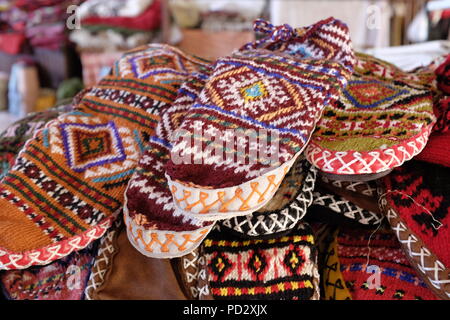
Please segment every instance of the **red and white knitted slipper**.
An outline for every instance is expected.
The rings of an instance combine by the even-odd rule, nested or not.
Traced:
[[[216,60],[212,74],[201,93],[187,113],[174,139],[170,162],[166,164],[167,179],[177,207],[203,220],[218,220],[252,213],[265,205],[274,195],[285,175],[306,146],[325,105],[337,99],[351,74],[351,68],[354,60],[347,27],[337,20],[330,18],[306,28],[295,30],[287,26],[275,27],[265,24],[271,34],[265,41],[250,44],[230,56]],[[300,53],[293,55],[295,47]]]
[[[164,165],[169,159],[171,144],[171,137],[204,85],[205,80],[210,70],[207,64],[198,67],[198,73],[193,73],[181,87],[179,93],[172,106],[164,110],[161,115],[161,120],[156,129],[156,135],[151,137],[139,162],[138,167],[129,183],[125,195],[124,216],[128,237],[133,246],[144,255],[155,258],[171,258],[184,256],[197,248],[215,224],[208,222],[203,222],[191,217],[187,216],[175,206],[164,171]]]

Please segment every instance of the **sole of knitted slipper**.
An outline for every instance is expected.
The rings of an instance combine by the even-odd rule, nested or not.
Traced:
[[[389,174],[392,170],[391,168],[391,170],[387,170],[379,173],[369,174],[344,175],[330,174],[331,173],[322,172],[321,174],[322,176],[330,179],[336,181],[357,182],[367,182],[376,180],[385,176]]]
[[[312,140],[306,149],[305,154],[308,161],[323,172],[338,175],[350,175],[371,174],[385,172],[401,165],[406,161],[411,159],[422,151],[426,145],[432,128],[434,123],[426,127],[417,135],[394,146],[383,149],[379,149],[371,151],[334,151],[320,146]]]
[[[150,230],[138,225],[130,218],[128,210],[125,204],[124,209],[124,219],[128,238],[131,244],[141,253],[146,256],[153,258],[176,258],[181,257],[195,250],[202,242],[214,226],[214,224],[191,231],[152,230]]]
[[[218,189],[210,189],[188,186],[180,182],[172,180],[166,173],[166,176],[176,207],[186,215],[205,221],[214,221],[232,218],[238,216],[244,216],[252,213],[262,208],[270,201],[281,184],[285,176],[295,162],[300,153],[298,153],[292,159],[273,170],[261,176],[237,186]]]
[[[65,257],[73,252],[81,250],[85,248],[94,241],[102,237],[112,225],[118,213],[117,214],[104,220],[91,229],[81,234],[63,241],[40,248],[22,252],[14,252],[0,248],[0,270],[26,269],[32,266],[45,265],[57,260]]]

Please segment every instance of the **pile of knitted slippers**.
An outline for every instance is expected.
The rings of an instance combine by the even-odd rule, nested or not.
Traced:
[[[151,44],[126,52],[112,67],[111,72],[96,85],[80,92],[71,105],[35,115],[10,127],[0,138],[0,268],[0,285],[8,299],[288,299],[303,300],[340,299],[450,299],[449,221],[450,215],[449,165],[446,146],[450,124],[450,59],[439,59],[431,65],[407,72],[377,58],[354,52],[346,24],[331,17],[306,27],[276,26],[258,19],[253,28],[262,37],[213,62],[183,52],[169,45]],[[75,269],[84,286],[69,290],[61,283],[70,283]],[[383,280],[374,287],[367,280],[374,264]]]

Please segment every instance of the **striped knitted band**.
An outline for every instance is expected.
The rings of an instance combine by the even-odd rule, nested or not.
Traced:
[[[305,300],[318,299],[317,290],[318,280],[317,253],[311,228],[307,223],[301,223],[287,235],[269,240],[238,240],[217,228],[207,237],[202,246],[203,254],[206,260],[206,267],[210,293],[214,299],[237,300]]]

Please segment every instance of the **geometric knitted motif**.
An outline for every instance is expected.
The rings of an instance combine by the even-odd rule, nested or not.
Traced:
[[[427,286],[425,282],[420,279],[405,255],[395,235],[389,230],[380,230],[371,236],[367,231],[355,229],[340,231],[337,237],[337,253],[340,266],[340,270],[345,281],[345,285],[350,292],[353,300],[436,300],[437,298]],[[369,279],[373,274],[367,266],[376,266],[379,272],[379,284]],[[371,284],[378,285],[378,287],[372,287]]]
[[[365,196],[370,197],[377,196],[377,185],[375,181],[351,181],[335,180],[320,174],[320,179],[325,183],[330,185],[336,188],[343,189],[347,191],[356,193]]]
[[[143,155],[139,161],[137,169],[129,183],[125,194],[124,215],[128,236],[134,247],[146,256],[156,258],[171,258],[184,256],[194,250],[201,242],[213,226],[213,223],[201,221],[186,215],[176,207],[175,202],[170,191],[165,174],[164,167],[170,156],[171,140],[175,131],[179,126],[187,110],[203,87],[205,79],[211,70],[208,63],[189,57],[197,62],[196,71],[187,76],[186,80],[180,87],[178,96],[168,107],[161,111],[161,120],[156,127],[155,134],[149,138],[144,148]]]
[[[317,261],[317,253],[311,228],[307,224],[303,223],[286,235],[279,238],[268,240],[237,240],[229,234],[221,231],[218,227],[210,233],[202,245],[203,254],[206,258],[209,285],[209,289],[214,299],[237,300],[256,300],[260,299],[277,300],[309,300],[316,296],[315,278],[318,278]]]
[[[45,264],[82,249],[105,233],[122,209],[125,188],[136,167],[143,150],[144,141],[154,134],[154,130],[160,118],[159,111],[174,99],[180,83],[191,68],[191,63],[185,60],[178,50],[165,45],[148,45],[127,53],[115,63],[112,74],[104,78],[95,86],[84,91],[76,100],[74,111],[63,115],[49,123],[29,140],[18,157],[14,166],[4,178],[0,186],[0,269],[18,269]],[[151,61],[142,67],[148,76],[140,77],[128,72],[132,60],[138,57],[143,61]],[[170,61],[156,57],[168,55]],[[163,77],[172,81],[160,81],[156,77]],[[152,76],[152,69],[159,74]]]
[[[0,135],[0,179],[5,175],[14,163],[18,153],[23,147],[28,139],[30,139],[36,131],[40,129],[49,122],[65,112],[72,111],[72,105],[65,105],[57,107],[44,111],[31,114],[22,119],[15,122],[4,130]]]
[[[259,42],[251,43],[227,57],[218,59],[214,65],[214,71],[190,109],[180,127],[183,133],[173,145],[171,161],[166,165],[166,171],[171,180],[187,185],[194,186],[201,192],[205,190],[234,187],[263,176],[296,158],[306,146],[325,105],[337,99],[351,74],[353,55],[347,27],[335,19],[329,19],[305,28],[300,28],[284,35],[280,41],[285,44],[284,48],[276,47],[265,49],[261,47]],[[254,145],[252,139],[237,139],[231,142],[227,131],[237,128],[246,133],[256,132],[257,139],[266,141],[257,144],[260,149],[257,155],[253,155]],[[285,46],[290,43],[309,45],[310,55],[291,55],[291,51]],[[199,138],[196,130],[203,130],[208,133]],[[186,141],[193,141],[193,146],[186,149]],[[329,36],[338,36],[337,45]],[[182,160],[174,159],[173,154],[179,155]],[[221,153],[227,153],[227,158],[221,157]],[[211,151],[211,144],[218,147]],[[276,141],[280,147],[272,147]]]
[[[312,194],[316,177],[316,169],[309,164],[303,157],[299,157],[284,179],[280,187],[267,205],[258,211],[250,215],[236,217],[220,222],[224,230],[228,228],[230,232],[234,232],[237,236],[245,238],[272,238],[280,236],[280,233],[284,233],[289,231],[296,226],[306,213],[307,209],[312,202]]]
[[[74,252],[68,256],[44,266],[36,266],[23,270],[8,270],[0,274],[0,281],[9,300],[83,300],[87,281],[91,272],[93,261],[97,251],[98,241],[92,243],[84,249],[78,252]]]
[[[403,246],[412,263],[428,283],[433,291],[444,299],[450,299],[450,254],[448,248],[450,241],[450,234],[449,230],[450,220],[450,169],[439,165],[416,161],[412,161],[393,171],[393,172],[383,180],[384,188],[380,189],[381,197],[381,205],[392,227]]]
[[[366,55],[359,55],[352,78],[349,81],[338,101],[328,104],[325,109],[306,151],[306,156],[310,162],[324,172],[335,174],[364,174],[379,173],[400,165],[405,161],[409,160],[424,148],[435,119],[433,112],[432,92],[427,84],[422,83],[422,78],[414,79],[415,75],[403,72],[390,64]],[[432,77],[432,73],[428,71],[421,71],[427,76]],[[395,73],[395,79],[388,76],[389,72]],[[384,70],[383,74],[379,76],[379,69]]]

